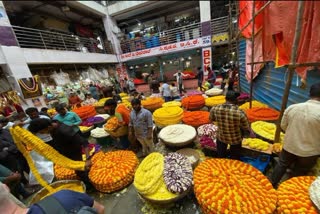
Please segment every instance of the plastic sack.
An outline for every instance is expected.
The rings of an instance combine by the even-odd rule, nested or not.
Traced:
[[[320,210],[320,177],[317,177],[315,181],[310,185],[309,189],[309,193],[311,201],[313,202],[316,207],[317,207],[318,211]]]
[[[50,184],[53,180],[54,179],[54,175],[53,162],[50,161],[45,158],[36,152],[35,151],[31,151],[30,154],[35,165],[39,173],[44,180]],[[29,183],[30,185],[34,185],[39,184],[36,179],[33,173],[30,170],[29,177]]]

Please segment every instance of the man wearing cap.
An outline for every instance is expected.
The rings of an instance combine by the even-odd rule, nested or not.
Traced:
[[[153,127],[152,115],[151,112],[141,107],[141,101],[138,99],[133,99],[131,102],[133,109],[130,114],[129,131],[129,139],[132,138],[133,133],[142,146],[142,155],[145,156],[152,152],[153,152],[153,137],[152,133]]]
[[[216,121],[218,126],[217,139],[217,150],[219,158],[223,158],[227,157],[227,151],[228,143],[230,146],[230,158],[240,160],[241,145],[243,137],[250,135],[250,129],[249,122],[245,114],[242,110],[238,108],[237,103],[237,98],[239,95],[239,93],[234,91],[228,91],[226,95],[226,103],[212,107],[209,118],[211,122]]]

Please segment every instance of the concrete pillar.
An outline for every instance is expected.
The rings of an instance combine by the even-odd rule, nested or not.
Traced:
[[[111,43],[115,54],[119,55],[122,54],[120,43],[119,38],[118,40],[117,34],[121,32],[117,25],[116,26],[116,21],[109,15],[106,12],[106,16],[103,18],[103,22],[106,34],[108,39]]]
[[[4,5],[2,1],[0,1],[0,41],[0,45],[11,46],[17,46],[18,44],[10,22],[5,9]]]
[[[3,69],[7,76],[7,78],[13,90],[17,91],[20,95],[21,98],[24,98],[20,87],[18,83],[18,80],[22,78],[28,78],[32,77],[31,71],[30,70],[27,64],[22,51],[19,47],[11,46],[12,47],[6,46],[0,46],[0,50],[3,54],[6,61],[6,63],[3,67]],[[22,106],[24,109],[29,107],[34,106],[32,99],[24,99],[25,102],[21,102]],[[37,98],[39,98],[43,106],[46,106],[44,100],[42,96],[41,96]]]
[[[210,1],[199,1],[200,11],[200,21],[203,22],[210,21],[211,19],[211,10]]]

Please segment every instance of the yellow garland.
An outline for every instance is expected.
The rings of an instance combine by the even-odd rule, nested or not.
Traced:
[[[269,143],[260,139],[256,138],[245,138],[242,143],[242,145],[249,146],[251,148],[259,150],[265,151],[269,149]]]
[[[65,167],[71,169],[84,171],[85,167],[85,162],[81,161],[75,161],[68,158],[62,155],[57,151],[49,145],[44,142],[39,138],[27,130],[22,128],[18,126],[16,126],[10,129],[10,131],[12,136],[17,140],[16,144],[23,143],[29,146],[35,151],[49,160],[57,164]]]
[[[122,93],[124,92],[120,93],[119,94],[119,95],[121,98],[126,97],[129,95],[126,93]]]
[[[152,152],[154,153],[149,154],[141,163],[135,173],[134,180],[134,185],[138,192],[144,195],[150,195],[156,192],[161,185],[161,181],[162,175],[164,168],[164,158],[162,154],[156,152]]]
[[[226,102],[225,96],[221,95],[220,96],[216,96],[210,97],[205,99],[205,105],[211,107],[217,105],[222,104]]]
[[[158,109],[153,113],[153,117],[156,124],[156,125],[160,126],[164,126],[176,124],[180,123],[182,119],[183,115],[183,109],[179,107],[175,106],[173,107],[163,107]]]
[[[178,106],[176,107],[181,107],[181,102],[177,101],[171,101],[169,102],[164,102],[166,103],[162,104],[162,107],[173,107]]]
[[[267,107],[269,106],[256,100],[253,100],[252,103],[252,108],[255,107]],[[238,109],[246,110],[250,108],[250,102],[247,102],[242,105],[238,107],[240,108]]]
[[[275,137],[276,127],[276,125],[272,123],[261,121],[258,121],[251,123],[251,127],[254,132],[255,133],[260,136],[269,140],[271,140],[273,141]],[[280,140],[279,138],[280,143],[282,143],[284,139],[284,134],[282,131],[280,134]]]
[[[54,191],[54,189],[42,178],[37,169],[30,155],[23,144],[22,143],[20,136],[16,133],[17,129],[16,128],[12,128],[10,129],[12,137],[16,145],[19,150],[23,155],[26,159],[30,169],[34,175],[38,183],[45,188],[46,188],[49,193]]]

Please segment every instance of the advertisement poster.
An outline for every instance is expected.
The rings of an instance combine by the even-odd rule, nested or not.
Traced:
[[[19,85],[23,95],[24,99],[28,99],[37,97],[42,96],[41,84],[40,83],[38,76],[33,76],[35,77],[26,78],[22,78],[18,80]]]
[[[206,77],[208,74],[207,67],[209,66],[212,70],[212,52],[211,47],[205,47],[207,48],[202,48],[202,62],[204,74]]]

